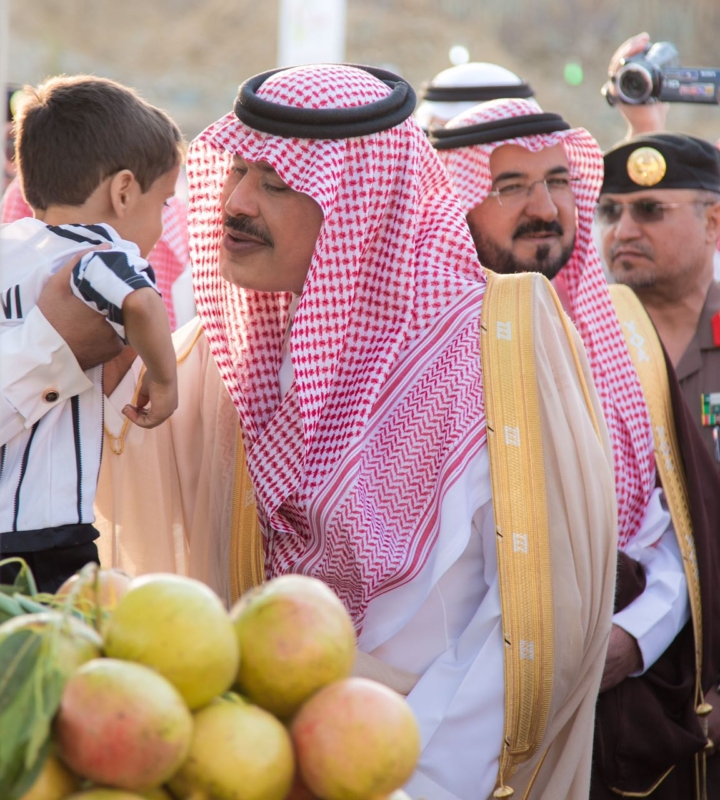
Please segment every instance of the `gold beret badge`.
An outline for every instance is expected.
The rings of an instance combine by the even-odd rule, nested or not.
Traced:
[[[642,147],[633,151],[627,159],[627,173],[631,180],[638,185],[647,187],[656,185],[663,179],[667,170],[667,164],[662,154],[653,147]]]

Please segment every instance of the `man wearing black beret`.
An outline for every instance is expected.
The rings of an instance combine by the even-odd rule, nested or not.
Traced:
[[[684,396],[716,465],[720,468],[720,285],[713,280],[713,259],[720,230],[720,152],[711,143],[688,135],[658,133],[633,138],[605,153],[605,175],[596,216],[601,228],[605,261],[615,281],[633,288],[654,324],[676,371]]]
[[[720,401],[720,286],[713,282],[713,256],[720,231],[720,152],[710,143],[688,135],[658,133],[634,137],[606,152],[604,180],[596,212],[606,263],[618,286],[611,287],[616,308],[645,391],[656,435],[663,439],[674,430],[676,440],[656,449],[659,469],[674,447],[682,452],[688,512],[692,518],[693,543],[686,564],[693,610],[692,621],[638,685],[628,687],[624,713],[617,715],[617,725],[599,728],[599,751],[623,767],[610,785],[653,790],[640,796],[669,800],[682,796],[720,798],[720,756],[715,753],[720,736],[720,697],[716,688],[720,666],[720,636],[717,629],[718,603],[714,588],[717,578],[717,439],[720,408],[713,410],[713,403]],[[613,719],[612,698],[601,695],[597,709],[600,718]],[[643,742],[637,754],[627,763],[620,755],[629,741]],[[692,755],[699,730],[709,739],[704,751]],[[682,514],[672,513],[679,541],[683,540]],[[673,474],[663,480],[671,507]],[[685,793],[700,778],[692,796]]]

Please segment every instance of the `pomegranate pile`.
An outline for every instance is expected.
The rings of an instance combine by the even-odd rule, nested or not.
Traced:
[[[90,565],[63,585],[55,596],[34,594],[31,576],[24,592],[3,587],[0,600],[0,680],[0,796],[6,800],[409,800],[401,788],[416,767],[420,746],[418,727],[405,699],[377,682],[351,676],[357,650],[353,624],[339,598],[322,582],[303,576],[278,577],[245,594],[228,613],[220,599],[204,583],[178,575],[154,574],[134,578]]]

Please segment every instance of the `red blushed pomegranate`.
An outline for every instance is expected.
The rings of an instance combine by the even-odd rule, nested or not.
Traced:
[[[162,676],[143,665],[113,659],[103,658],[87,662],[67,681],[55,723],[55,737],[60,757],[74,772],[99,784],[135,791],[139,791],[160,785],[173,775],[185,759],[190,747],[193,726],[191,714],[177,690]]]
[[[241,650],[237,684],[240,694],[282,719],[289,719],[312,694],[322,687],[351,674],[356,654],[356,635],[351,618],[340,600],[328,586],[316,579],[301,575],[284,575],[247,592],[230,611]]]
[[[287,730],[283,724],[266,711],[246,701],[237,695],[230,693],[216,699],[195,713],[193,741],[187,759],[167,786],[177,800],[286,800],[293,779],[294,761],[292,744]]]
[[[239,659],[238,641],[231,621],[221,600],[208,586],[197,580],[179,575],[158,573],[144,575],[133,579],[110,617],[104,638],[105,652],[108,657],[129,660],[143,664],[155,670],[172,683],[192,710],[199,709],[230,688],[237,674]]]
[[[420,754],[420,739],[418,727],[409,705],[399,694],[376,682],[360,678],[351,678],[338,681],[322,689],[304,704],[292,722],[291,733],[302,780],[312,793],[323,800],[380,800],[401,787],[411,777]]]

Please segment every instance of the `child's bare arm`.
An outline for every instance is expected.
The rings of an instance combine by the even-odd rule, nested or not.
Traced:
[[[122,308],[125,333],[128,341],[137,352],[145,365],[146,371],[136,405],[126,405],[122,412],[133,422],[143,428],[153,428],[169,417],[177,407],[178,401],[176,359],[171,337],[170,325],[162,299],[153,288],[140,288],[127,295],[123,302]],[[150,407],[146,408],[149,401]]]

